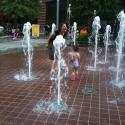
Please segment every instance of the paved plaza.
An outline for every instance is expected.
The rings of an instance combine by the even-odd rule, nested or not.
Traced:
[[[109,67],[116,67],[116,60],[117,56],[116,49],[110,47],[108,53],[108,62],[110,63],[104,64],[98,63],[97,67],[101,70],[97,71],[86,70],[88,66],[93,66],[95,62],[91,60],[92,56],[87,47],[80,47],[81,60],[79,70],[79,80],[73,82],[66,78],[66,83],[61,87],[62,95],[62,102],[65,102],[68,106],[66,110],[58,111],[49,111],[48,108],[51,103],[57,101],[57,93],[49,90],[52,88],[53,81],[49,79],[50,77],[49,61],[48,56],[48,51],[45,47],[46,41],[47,43],[47,38],[37,39],[31,40],[34,48],[34,51],[32,63],[32,73],[34,77],[32,80],[24,80],[16,79],[15,76],[20,75],[28,70],[26,63],[25,57],[21,47],[20,39],[10,42],[17,47],[17,42],[19,48],[12,48],[5,51],[2,48],[5,45],[0,46],[1,50],[0,61],[0,125],[125,125],[125,86],[120,87],[116,85],[109,83],[116,78],[116,71],[112,71]],[[70,47],[67,47],[64,51],[64,58],[68,64],[69,57]],[[103,60],[104,54],[104,47],[98,58],[99,61]],[[71,67],[72,66],[68,65],[69,71],[69,77],[71,73]],[[11,44],[6,41],[6,47]],[[122,80],[125,80],[123,73]],[[8,54],[6,51],[9,50]],[[125,60],[125,57],[122,58]],[[125,67],[122,67],[123,70]],[[20,51],[16,50],[20,49]],[[120,75],[122,76],[122,72]]]

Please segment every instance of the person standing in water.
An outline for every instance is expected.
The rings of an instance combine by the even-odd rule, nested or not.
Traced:
[[[74,45],[73,47],[73,51],[71,55],[71,59],[70,59],[69,63],[72,63],[72,78],[69,80],[73,81],[78,80],[78,70],[80,59],[80,54],[78,53],[79,49],[78,45]]]
[[[53,42],[55,39],[57,35],[62,35],[64,39],[67,34],[66,32],[67,28],[65,23],[61,23],[58,30],[55,31],[48,37],[48,41],[46,45],[46,48],[48,48],[49,52],[50,65],[51,69],[51,73],[54,73],[55,71],[55,69],[56,65],[55,67],[54,53],[54,49]]]

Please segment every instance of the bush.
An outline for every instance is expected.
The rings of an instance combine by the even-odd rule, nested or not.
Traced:
[[[5,33],[1,31],[0,34],[0,36],[5,36]]]
[[[88,41],[88,37],[91,36],[91,33],[88,33],[84,35],[82,34],[78,35],[76,39],[78,41]]]

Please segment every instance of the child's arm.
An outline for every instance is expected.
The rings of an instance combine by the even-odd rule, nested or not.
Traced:
[[[69,64],[72,62],[73,58],[73,54],[72,54],[70,59]]]
[[[80,55],[79,53],[78,59],[79,65],[80,63]]]

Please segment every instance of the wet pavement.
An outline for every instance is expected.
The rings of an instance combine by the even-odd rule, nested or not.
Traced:
[[[46,42],[47,38],[45,38],[45,41],[42,45],[42,39],[36,40],[36,43],[33,41],[34,47],[38,45],[44,46],[34,50],[32,65],[32,73],[35,79],[29,80],[19,80],[14,77],[18,74],[26,73],[28,69],[26,65],[25,57],[23,51],[15,52],[11,52],[6,54],[0,55],[0,125],[125,125],[125,86],[121,87],[116,86],[110,83],[116,76],[116,72],[110,70],[109,67],[116,66],[116,52],[115,48],[110,48],[108,54],[108,59],[109,63],[105,64],[97,64],[97,67],[102,71],[95,71],[87,70],[87,66],[89,65],[93,66],[94,61],[91,61],[91,55],[87,48],[80,48],[81,59],[80,63],[79,72],[79,80],[73,82],[66,78],[66,86],[62,86],[62,101],[68,105],[68,109],[61,111],[53,111],[55,112],[48,111],[48,107],[51,102],[57,101],[57,93],[50,93],[50,89],[53,83],[49,78],[50,72],[49,68],[48,51],[45,47]],[[71,49],[70,47],[65,49],[64,53],[66,62],[68,62],[69,58],[69,53]],[[99,60],[102,60],[104,53],[104,48],[102,48],[102,52],[99,56]],[[20,46],[19,48],[21,49],[21,42],[15,40],[13,43]],[[125,80],[125,78],[123,77],[120,79]],[[5,43],[9,46],[11,44]],[[70,70],[69,75],[72,72]],[[70,64],[68,68],[70,69]]]

